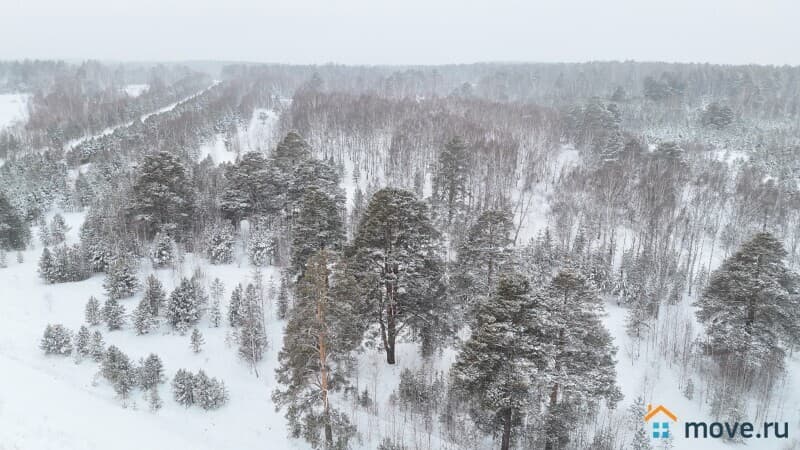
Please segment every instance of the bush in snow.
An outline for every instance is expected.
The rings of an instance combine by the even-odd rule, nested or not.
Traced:
[[[72,343],[71,332],[61,324],[47,324],[43,337],[40,344],[40,348],[47,354],[64,355],[70,355],[73,349]]]
[[[232,262],[233,258],[234,230],[230,224],[218,224],[206,232],[205,243],[204,247],[206,256],[212,264],[226,264]]]

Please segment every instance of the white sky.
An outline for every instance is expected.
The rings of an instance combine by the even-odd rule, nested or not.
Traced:
[[[43,58],[139,60],[232,60],[293,63],[403,64],[463,63],[482,61],[528,61],[647,60],[726,63],[800,64],[800,0],[486,0],[293,0],[0,0],[0,59]]]

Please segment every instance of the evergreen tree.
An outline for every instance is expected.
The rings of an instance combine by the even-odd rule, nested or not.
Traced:
[[[50,242],[49,246],[50,245],[56,245],[62,243],[66,240],[66,232],[70,229],[67,225],[62,215],[57,212],[53,217],[51,221],[49,238]]]
[[[100,308],[100,304],[96,297],[90,296],[85,308],[85,319],[87,323],[91,326],[95,326],[99,325],[102,320],[102,314]]]
[[[368,316],[376,318],[379,326],[380,337],[387,355],[387,362],[394,365],[396,341],[399,334],[407,329],[415,334],[432,333],[433,324],[441,324],[447,307],[442,294],[442,264],[436,242],[438,234],[430,223],[426,206],[407,191],[389,188],[376,192],[371,200],[360,225],[352,246],[348,251],[353,260],[353,268],[356,278],[366,294],[365,303]]]
[[[159,314],[166,301],[165,294],[162,283],[152,274],[147,277],[145,284],[145,293],[142,301],[146,303],[149,306],[150,312],[153,317],[157,317]]]
[[[496,291],[492,297],[481,302],[478,307],[476,327],[468,341],[464,345],[451,370],[452,386],[471,400],[471,412],[480,426],[493,433],[501,432],[501,450],[509,450],[514,440],[513,430],[521,424],[536,385],[537,374],[546,368],[546,362],[551,352],[542,335],[544,328],[541,321],[547,319],[540,314],[543,301],[530,293],[530,285],[523,276],[516,274],[507,274],[500,277]]]
[[[194,395],[195,387],[195,376],[191,372],[184,369],[179,369],[176,373],[173,379],[172,384],[174,399],[180,404],[187,407],[194,405],[195,401]]]
[[[110,266],[103,284],[109,298],[121,299],[131,297],[139,287],[139,282],[136,276],[137,269],[133,257],[125,255],[119,255]]]
[[[187,170],[181,161],[174,155],[163,151],[145,157],[139,170],[139,174],[133,186],[130,210],[136,219],[144,224],[148,232],[152,235],[159,229],[163,229],[165,225],[174,224],[181,231],[191,230],[193,214],[195,210],[195,197]]]
[[[117,393],[121,398],[125,399],[134,388],[136,384],[136,371],[128,356],[121,351],[115,346],[111,344],[107,351],[101,365],[101,373],[112,385]]]
[[[231,327],[239,327],[243,321],[242,314],[243,309],[242,304],[242,298],[243,290],[241,284],[239,284],[233,289],[228,308],[228,322]]]
[[[98,362],[102,361],[105,356],[106,349],[105,348],[105,343],[101,333],[97,329],[92,335],[90,346],[90,353],[94,361]]]
[[[345,448],[354,431],[346,416],[331,405],[331,397],[329,393],[338,391],[347,386],[347,367],[352,358],[351,354],[360,343],[362,331],[358,330],[353,305],[333,297],[330,287],[336,282],[331,273],[333,255],[329,251],[321,250],[309,259],[303,277],[298,284],[297,305],[292,311],[286,327],[283,348],[279,354],[278,382],[282,385],[273,392],[273,400],[277,406],[287,408],[287,418],[295,436],[301,435],[315,448]]]
[[[487,210],[481,214],[476,223],[470,227],[466,237],[458,249],[458,271],[460,272],[462,287],[472,291],[482,292],[487,295],[494,290],[494,286],[498,275],[509,261],[512,255],[513,243],[511,236],[513,225],[510,213],[504,210]]]
[[[194,328],[190,340],[192,349],[194,353],[198,353],[202,351],[202,346],[205,342],[203,336],[197,328]]]
[[[247,245],[247,252],[251,264],[257,267],[262,267],[270,264],[273,260],[277,247],[276,239],[267,224],[261,221],[254,228],[251,232]]]
[[[453,137],[444,147],[438,156],[438,165],[433,178],[433,195],[435,202],[444,209],[445,225],[450,226],[454,219],[465,213],[467,204],[467,182],[469,157],[466,144],[461,137]]]
[[[267,345],[267,339],[263,319],[263,311],[256,287],[252,284],[248,284],[241,302],[240,313],[239,355],[255,368],[257,363],[262,359],[263,353]]]
[[[154,412],[158,410],[163,406],[163,402],[161,399],[157,386],[152,386],[148,392],[148,402],[150,410]]]
[[[83,324],[76,335],[74,344],[76,353],[79,358],[90,356],[91,348],[91,333],[88,328]]]
[[[225,173],[226,185],[221,197],[220,207],[226,218],[237,224],[243,219],[267,210],[267,206],[269,202],[269,185],[270,175],[267,161],[260,152],[249,152],[244,154],[236,164],[228,167]]]
[[[708,352],[721,364],[731,364],[750,373],[754,370],[769,368],[782,368],[786,349],[800,344],[800,300],[797,275],[790,272],[783,262],[786,252],[780,242],[769,233],[759,233],[743,244],[737,252],[725,260],[719,269],[713,272],[707,286],[700,299],[695,302],[697,318],[705,327],[708,338],[706,344]]]
[[[210,291],[211,299],[218,302],[222,300],[224,294],[225,288],[224,284],[219,278],[215,278],[210,286]]]
[[[147,299],[143,298],[133,312],[133,324],[137,334],[140,335],[148,334],[153,329],[156,324],[156,320],[152,313],[150,305]]]
[[[38,270],[39,274],[45,281],[50,282],[55,278],[54,263],[50,250],[46,247],[42,250],[42,254],[38,263]]]
[[[224,382],[215,378],[208,377],[202,369],[194,376],[193,395],[194,401],[205,410],[217,409],[225,404],[228,399],[228,394]]]
[[[289,309],[289,295],[286,280],[282,275],[278,295],[277,301],[278,309],[278,319],[283,320],[287,317]]]
[[[630,448],[633,450],[651,450],[651,445],[650,438],[644,425],[645,425],[644,418],[646,414],[645,403],[641,396],[638,396],[628,409],[630,423],[635,429]]]
[[[234,229],[230,224],[217,224],[206,232],[205,243],[205,253],[209,260],[213,264],[227,264],[233,262]]]
[[[43,337],[40,343],[40,347],[45,354],[51,354],[67,356],[71,354],[73,349],[71,332],[67,328],[60,324],[47,324]]]
[[[220,304],[219,300],[213,300],[209,312],[209,322],[212,327],[217,328],[221,326],[222,320],[222,312],[221,314]]]
[[[179,286],[171,293],[167,307],[166,316],[169,323],[177,330],[182,333],[186,331],[191,326],[196,324],[200,318],[200,311],[198,303],[197,293],[194,285],[189,279],[183,278]]]
[[[18,212],[11,204],[3,191],[0,189],[0,249],[7,250],[23,250],[30,238],[30,230],[28,224]]]
[[[588,284],[583,276],[570,270],[562,270],[551,282],[546,293],[547,302],[544,308],[548,316],[546,334],[553,346],[552,365],[549,369],[551,381],[548,414],[550,431],[546,437],[546,448],[554,448],[563,444],[563,440],[568,437],[568,433],[562,432],[571,422],[570,415],[577,410],[587,410],[603,398],[612,408],[622,396],[616,384],[615,357],[616,351],[612,338],[600,319],[602,312],[602,302],[597,292]]]
[[[145,360],[140,361],[139,374],[139,384],[143,390],[149,390],[164,382],[165,378],[162,361],[157,355],[151,353]]]
[[[313,254],[322,249],[339,250],[344,240],[344,231],[341,213],[342,209],[341,197],[331,196],[317,189],[312,188],[306,191],[302,201],[296,225],[293,230],[292,253],[292,266],[298,273],[302,273],[306,262]]]
[[[154,268],[172,267],[177,257],[177,251],[176,244],[168,234],[160,231],[155,237],[153,247],[150,254],[151,261]]]
[[[102,311],[103,318],[107,325],[109,331],[120,330],[125,321],[125,309],[123,305],[121,305],[115,297],[109,297],[104,304]]]

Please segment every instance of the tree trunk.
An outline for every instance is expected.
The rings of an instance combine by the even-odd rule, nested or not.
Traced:
[[[386,345],[387,363],[391,365],[395,365],[395,353],[396,333],[395,306],[389,304],[387,318],[387,336]]]
[[[512,415],[512,411],[509,407],[504,413],[503,431],[501,445],[501,450],[510,450],[511,433]]]

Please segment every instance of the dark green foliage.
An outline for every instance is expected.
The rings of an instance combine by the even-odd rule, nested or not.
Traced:
[[[698,319],[706,328],[708,339],[705,344],[708,352],[721,364],[728,364],[746,370],[748,374],[760,369],[773,370],[782,368],[786,350],[800,343],[800,300],[797,277],[787,269],[783,261],[787,254],[781,243],[769,233],[759,233],[743,244],[736,253],[724,261],[721,267],[711,274],[710,280],[700,299],[696,301]]]
[[[439,234],[431,225],[426,205],[416,199],[412,192],[385,187],[373,196],[358,228],[358,232],[348,252],[352,259],[352,272],[362,289],[367,317],[376,317],[389,364],[395,364],[395,346],[398,335],[405,329],[431,338],[435,335],[441,335],[448,325],[445,319],[447,307],[444,300],[443,273],[437,242]]]
[[[151,235],[168,224],[176,224],[179,230],[186,231],[191,229],[193,215],[195,208],[195,195],[190,181],[188,172],[178,157],[164,151],[145,157],[139,170],[139,174],[134,184],[130,210],[136,220],[142,222],[147,230]]]

